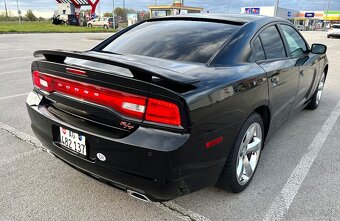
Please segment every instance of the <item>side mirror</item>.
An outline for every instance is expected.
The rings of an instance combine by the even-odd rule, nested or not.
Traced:
[[[311,52],[314,54],[325,54],[327,51],[327,46],[322,44],[313,44],[311,48]]]

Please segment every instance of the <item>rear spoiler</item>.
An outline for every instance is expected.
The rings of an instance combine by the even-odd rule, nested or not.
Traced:
[[[86,52],[69,51],[55,50],[41,50],[34,52],[34,57],[38,57],[42,55],[46,58],[47,61],[60,63],[64,63],[66,58],[73,58],[91,61],[106,64],[117,66],[123,68],[129,69],[135,78],[141,80],[148,80],[150,81],[153,76],[178,84],[185,85],[191,85],[200,81],[199,79],[194,77],[182,74],[177,72],[151,65],[142,63],[129,59],[124,58],[124,56],[118,55],[108,58],[104,58],[100,56],[86,54]]]

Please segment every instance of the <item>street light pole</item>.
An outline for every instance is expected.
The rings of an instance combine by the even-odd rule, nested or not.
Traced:
[[[230,6],[230,0],[227,0],[227,14],[229,14]]]
[[[115,22],[116,24],[115,19],[115,0],[112,0],[113,12],[112,10],[113,20],[113,29],[114,31],[116,27]]]
[[[275,6],[274,9],[274,17],[276,17],[278,12],[279,2],[279,0],[276,0]]]
[[[326,12],[325,25],[325,30],[327,26],[328,15],[330,6],[330,0],[328,0],[327,11]]]
[[[6,15],[6,21],[8,18],[8,14],[7,7],[6,0],[4,0],[5,11]]]
[[[21,28],[21,10],[20,12],[19,7],[18,0],[16,0],[17,8],[18,13],[19,17],[19,22]]]

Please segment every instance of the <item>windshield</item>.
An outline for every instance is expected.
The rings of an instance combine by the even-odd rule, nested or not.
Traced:
[[[167,20],[165,21],[152,21],[143,23],[123,34],[117,38],[103,49],[103,51],[121,54],[127,54],[140,55],[159,58],[191,62],[206,63],[209,59],[223,44],[238,27],[237,25],[200,21],[174,20]]]

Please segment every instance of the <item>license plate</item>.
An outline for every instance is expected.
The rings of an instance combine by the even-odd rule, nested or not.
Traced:
[[[82,135],[76,133],[67,129],[60,127],[60,144],[64,147],[82,155],[86,156],[86,150],[85,137]]]

